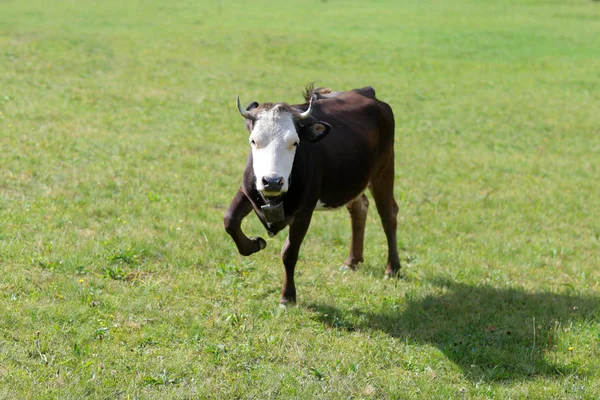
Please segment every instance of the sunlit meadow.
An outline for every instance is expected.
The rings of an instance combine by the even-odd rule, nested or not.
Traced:
[[[511,398],[596,399],[600,390],[600,3],[587,0],[324,1],[132,1],[0,0],[0,398],[259,398],[385,398]],[[245,259],[223,230],[222,216],[239,185],[249,147],[234,100],[301,102],[301,89],[310,82],[342,91],[371,84],[396,113],[396,198],[400,207],[398,232],[403,279],[383,280],[387,248],[375,207],[368,214],[364,264],[354,273],[338,269],[348,253],[351,225],[346,210],[315,214],[297,266],[298,306],[281,309],[278,304],[283,275],[279,254],[286,232],[269,239],[266,250]],[[249,235],[268,236],[252,214],[242,226]]]

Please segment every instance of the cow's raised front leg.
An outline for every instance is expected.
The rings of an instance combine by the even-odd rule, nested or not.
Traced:
[[[350,214],[352,229],[352,238],[349,255],[344,264],[344,266],[356,271],[358,263],[365,261],[363,257],[364,235],[369,203],[366,195],[363,194],[346,206]]]
[[[265,248],[266,244],[265,240],[259,237],[248,238],[241,230],[241,220],[251,212],[253,208],[251,203],[241,189],[239,189],[232,201],[224,217],[224,223],[225,229],[234,241],[240,254],[246,256],[248,256]]]
[[[312,215],[308,215],[301,217],[296,217],[290,226],[288,236],[282,249],[281,255],[284,266],[285,272],[284,284],[281,293],[280,304],[284,305],[296,302],[296,292],[294,280],[294,272],[301,244],[309,227]]]

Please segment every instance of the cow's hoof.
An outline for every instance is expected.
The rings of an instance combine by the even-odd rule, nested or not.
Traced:
[[[263,238],[259,237],[254,237],[250,239],[256,244],[258,244],[258,249],[255,251],[257,252],[266,248],[267,244],[265,240]]]
[[[243,245],[238,246],[239,253],[244,256],[249,256],[265,248],[266,248],[266,241],[260,237],[251,237],[248,242],[244,242]]]
[[[389,279],[394,278],[399,279],[401,278],[400,271],[399,269],[395,271],[390,269],[386,269],[384,277],[385,279]]]
[[[358,266],[358,264],[344,264],[338,268],[341,271],[347,271],[349,270],[354,272],[357,270]]]
[[[294,298],[283,298],[283,296],[280,300],[280,307],[284,308],[290,306],[292,306],[296,304],[296,300],[294,296]]]

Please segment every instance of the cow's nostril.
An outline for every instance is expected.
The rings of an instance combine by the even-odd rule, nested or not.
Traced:
[[[269,184],[269,180],[265,177],[262,178],[262,183],[266,186],[270,185]]]

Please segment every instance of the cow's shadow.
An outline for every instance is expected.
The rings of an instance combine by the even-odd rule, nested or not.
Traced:
[[[347,330],[376,330],[407,341],[434,345],[463,370],[465,376],[474,381],[518,380],[527,379],[533,376],[561,376],[573,374],[577,368],[568,362],[560,363],[548,361],[552,352],[569,352],[569,344],[563,341],[560,334],[574,324],[595,322],[600,312],[600,298],[544,292],[531,293],[515,288],[501,289],[489,286],[474,286],[448,281],[436,281],[431,294],[417,299],[407,298],[406,303],[394,311],[392,307],[377,313],[362,311],[358,308],[343,309],[323,304],[311,304],[307,307],[316,313],[316,318],[332,329]]]

